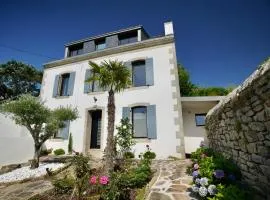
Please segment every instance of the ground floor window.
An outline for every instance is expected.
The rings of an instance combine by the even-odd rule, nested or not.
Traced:
[[[195,118],[196,126],[205,126],[205,123],[206,113],[202,113],[204,114],[195,114]]]
[[[132,135],[136,138],[147,138],[147,107],[145,106],[141,106],[139,107],[133,107],[132,110],[132,117],[133,131],[134,135]]]

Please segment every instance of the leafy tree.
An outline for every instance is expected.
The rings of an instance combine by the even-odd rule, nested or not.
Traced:
[[[69,120],[71,121],[76,119],[78,116],[77,109],[66,108],[62,107],[52,110],[46,107],[42,101],[38,98],[30,95],[22,95],[16,100],[10,101],[12,100],[6,102],[1,105],[1,111],[7,114],[11,114],[12,119],[18,124],[26,127],[31,135],[34,141],[34,148],[35,150],[34,157],[31,163],[31,168],[37,168],[39,165],[39,160],[41,148],[44,142],[58,132],[59,128],[64,128],[64,121]]]
[[[180,92],[181,96],[225,96],[235,88],[234,86],[231,86],[227,88],[221,87],[201,87],[196,85],[191,82],[189,72],[180,64],[178,64],[178,74],[179,78]]]
[[[180,92],[181,96],[190,96],[192,92],[192,91],[195,87],[195,86],[190,80],[190,76],[188,71],[180,64],[178,64],[178,74],[179,78]]]
[[[91,72],[92,70],[91,77],[85,82],[97,81],[102,89],[107,90],[109,92],[107,109],[108,107],[108,125],[107,130],[108,128],[107,142],[105,150],[105,165],[104,169],[107,174],[113,170],[113,160],[115,153],[114,135],[115,113],[115,101],[114,94],[121,91],[128,87],[131,83],[131,73],[129,69],[125,66],[123,62],[118,61],[114,61],[108,60],[110,61],[103,61],[99,66],[97,63],[90,61],[89,64],[91,67]]]
[[[0,65],[0,100],[17,97],[18,95],[26,93],[30,93],[36,96],[39,94],[39,90],[38,86],[41,82],[42,78],[42,72],[33,67],[33,66],[25,64],[24,63],[13,60],[12,60]]]

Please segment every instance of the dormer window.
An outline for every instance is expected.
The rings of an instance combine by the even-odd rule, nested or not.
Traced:
[[[95,42],[95,49],[96,51],[105,49],[106,47],[106,45],[105,38],[97,40]]]
[[[119,41],[119,45],[122,45],[136,42],[138,41],[137,30],[136,31],[128,32],[119,34],[118,37]]]
[[[83,43],[79,44],[77,44],[69,47],[69,57],[71,57],[83,54]]]

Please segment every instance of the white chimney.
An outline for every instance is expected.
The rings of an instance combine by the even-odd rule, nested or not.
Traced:
[[[164,24],[165,36],[169,35],[173,35],[174,34],[173,27],[173,22],[171,21],[166,22]]]

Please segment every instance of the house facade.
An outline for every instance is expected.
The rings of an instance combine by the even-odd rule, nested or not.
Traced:
[[[88,153],[95,157],[102,157],[106,145],[107,129],[107,104],[108,92],[101,89],[96,82],[86,83],[85,81],[90,75],[91,71],[88,63],[89,60],[99,63],[103,61],[114,60],[123,61],[130,70],[132,75],[132,86],[115,95],[116,115],[115,117],[117,126],[122,118],[128,117],[134,128],[134,137],[136,141],[133,152],[137,155],[145,151],[145,146],[149,145],[152,150],[156,152],[158,158],[166,158],[170,156],[184,157],[184,140],[182,120],[182,114],[178,78],[175,44],[172,21],[164,23],[164,35],[159,37],[150,37],[141,25],[73,42],[66,45],[65,50],[65,58],[45,64],[44,72],[40,96],[47,106],[51,108],[55,108],[61,106],[66,106],[77,107],[79,114],[79,118],[67,124],[66,128],[62,129],[55,137],[46,142],[46,147],[55,149],[60,148],[67,150],[68,142],[68,137],[72,132],[73,140],[73,147],[75,151]]]

